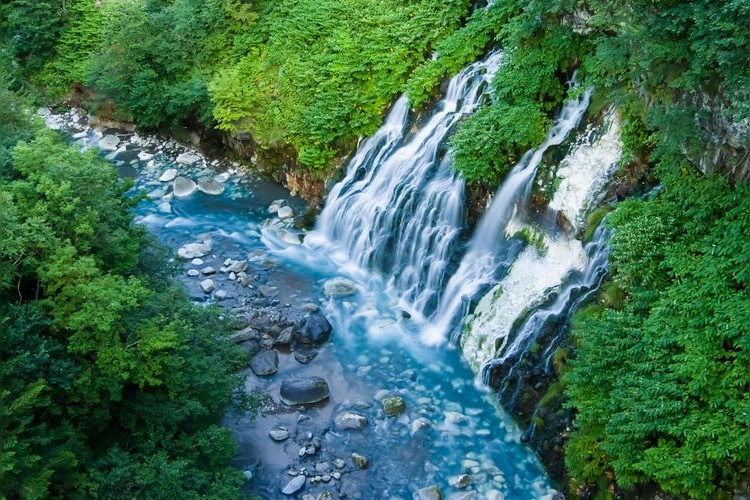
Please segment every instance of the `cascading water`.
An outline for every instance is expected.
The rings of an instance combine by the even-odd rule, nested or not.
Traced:
[[[590,88],[577,99],[572,100],[566,104],[544,141],[537,149],[527,152],[509,174],[494,197],[489,209],[483,216],[469,244],[468,250],[462,259],[457,271],[450,279],[442,296],[442,300],[431,320],[432,325],[424,330],[421,338],[425,343],[434,345],[442,343],[452,331],[456,336],[460,331],[460,322],[468,311],[469,302],[480,290],[493,282],[498,268],[509,264],[509,241],[505,234],[505,229],[514,212],[516,203],[526,197],[538,166],[544,154],[550,147],[560,144],[579,123],[588,105],[592,91]]]
[[[390,287],[412,312],[421,314],[433,307],[444,281],[446,269],[456,246],[461,227],[464,184],[452,171],[450,154],[444,154],[440,147],[451,129],[462,117],[473,112],[480,103],[488,83],[498,68],[502,54],[494,51],[487,58],[464,69],[450,81],[445,97],[440,100],[428,121],[411,137],[405,136],[408,102],[403,97],[397,101],[379,132],[363,143],[348,167],[346,177],[329,195],[326,206],[320,215],[315,240],[322,238],[343,247],[349,257],[363,269],[375,268],[390,276]]]
[[[600,229],[591,243],[584,249],[580,241],[565,233],[525,225],[515,216],[505,227],[506,233],[513,234],[525,227],[527,231],[537,234],[539,244],[527,246],[514,261],[507,275],[480,300],[461,337],[461,346],[464,356],[475,371],[487,371],[486,363],[496,367],[518,359],[533,342],[546,323],[565,314],[570,314],[580,302],[583,291],[595,289],[606,270],[606,234]],[[611,174],[620,158],[619,122],[613,113],[608,113],[603,127],[587,130],[560,163],[558,170],[563,180],[552,198],[561,204],[550,208],[554,210],[561,205],[565,207],[564,216],[577,228],[590,201]],[[522,327],[513,326],[523,320]]]

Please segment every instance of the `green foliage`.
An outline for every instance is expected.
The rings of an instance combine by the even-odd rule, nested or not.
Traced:
[[[34,129],[19,101],[0,94],[12,106],[2,110],[13,119],[2,125],[2,144],[25,138],[14,147],[0,184],[0,490],[10,498],[85,497],[164,497],[176,494],[191,498],[236,498],[244,479],[230,465],[236,448],[227,430],[216,427],[238,383],[232,373],[246,364],[245,356],[221,333],[229,328],[214,310],[194,307],[164,269],[167,251],[151,247],[141,228],[133,226],[130,210],[136,200],[123,197],[129,185],[120,181],[111,166],[90,152],[82,154],[47,131]]]
[[[389,0],[360,0],[304,2],[283,0],[276,2],[259,2],[261,14],[256,27],[242,40],[245,52],[234,64],[222,70],[209,86],[211,96],[216,105],[214,115],[221,130],[250,132],[263,146],[292,145],[298,153],[300,162],[307,167],[320,168],[330,165],[334,157],[349,150],[358,137],[372,133],[380,123],[383,111],[402,88],[412,69],[425,59],[438,41],[454,30],[468,9],[468,2],[461,0],[445,2],[416,1],[405,4]]]
[[[750,463],[750,401],[748,394],[750,375],[750,339],[746,326],[750,320],[750,256],[744,236],[750,229],[750,189],[746,186],[732,186],[721,176],[699,177],[673,158],[663,159],[659,171],[665,189],[650,201],[631,201],[622,205],[607,221],[613,226],[612,255],[614,282],[626,298],[620,310],[604,309],[587,314],[575,323],[573,334],[577,343],[577,357],[567,381],[571,400],[578,412],[577,427],[568,444],[567,463],[576,481],[592,483],[612,471],[619,485],[629,488],[653,482],[668,493],[695,498],[727,495],[745,475]]]
[[[16,60],[20,63],[23,75],[27,76],[39,71],[54,52],[55,46],[62,31],[65,21],[65,12],[63,8],[63,2],[56,0],[11,0],[3,9],[4,16],[0,22],[0,32],[4,32],[8,45],[8,49]]]

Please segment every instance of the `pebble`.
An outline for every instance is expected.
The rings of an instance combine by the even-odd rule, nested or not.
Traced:
[[[202,269],[201,268],[201,273],[204,275],[210,275],[215,274],[215,269],[212,267],[209,266]]]
[[[198,258],[195,258],[191,260],[191,264],[196,266],[200,266],[204,264],[204,262],[202,259]]]
[[[187,275],[191,277],[195,277],[200,275],[199,271],[194,269],[191,269],[187,271]]]

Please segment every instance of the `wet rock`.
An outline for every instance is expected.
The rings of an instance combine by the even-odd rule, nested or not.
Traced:
[[[277,427],[279,428],[272,429],[269,433],[270,438],[275,441],[278,442],[284,441],[290,437],[290,433],[287,429],[282,427]]]
[[[432,423],[428,419],[423,417],[420,417],[411,422],[410,427],[410,434],[412,437],[416,435],[422,434],[428,431],[432,428]]]
[[[293,211],[290,207],[286,206],[281,206],[277,211],[277,216],[281,219],[286,219],[291,218],[295,215]]]
[[[317,350],[307,349],[297,349],[294,353],[294,357],[299,363],[306,364],[314,359],[318,354]]]
[[[334,418],[334,423],[336,430],[361,430],[367,427],[368,421],[366,417],[358,413],[346,410],[338,414]]]
[[[442,494],[440,488],[436,485],[432,485],[418,490],[415,500],[442,500]]]
[[[214,289],[215,286],[213,280],[209,279],[206,279],[200,282],[200,286],[203,292],[207,294],[211,293]]]
[[[334,467],[337,469],[343,469],[345,466],[345,461],[341,459],[335,459],[333,462]]]
[[[397,416],[402,413],[405,409],[405,404],[403,399],[397,396],[390,396],[392,397],[387,397],[382,400],[382,403],[385,414],[388,417],[393,417]]]
[[[242,471],[246,481],[250,481],[253,479],[253,475],[252,471],[248,470]]]
[[[171,213],[171,205],[170,203],[165,201],[165,202],[160,203],[157,208],[160,213]]]
[[[187,275],[191,277],[196,277],[200,275],[199,271],[194,269],[191,269],[187,271]]]
[[[187,165],[196,163],[201,161],[201,157],[195,153],[189,152],[185,152],[178,155],[175,161],[176,163],[185,164]]]
[[[215,269],[212,267],[208,266],[200,270],[203,275],[210,275],[215,274]]]
[[[169,182],[174,181],[178,174],[178,170],[172,168],[167,170],[159,177],[159,181],[164,182]]]
[[[248,340],[238,344],[238,348],[239,347],[251,355],[253,355],[259,352],[261,348],[258,342],[254,340]]]
[[[361,470],[365,469],[369,467],[369,458],[361,454],[355,452],[351,454],[352,461],[357,468]]]
[[[224,185],[213,178],[209,177],[203,177],[198,180],[197,188],[202,192],[209,195],[221,195],[224,191]]]
[[[275,374],[278,370],[278,364],[279,360],[277,351],[272,349],[270,350],[265,350],[260,352],[253,357],[250,362],[250,367],[254,374],[258,376],[266,376]]]
[[[300,475],[291,479],[282,490],[283,495],[293,495],[301,490],[305,486],[306,480],[305,476]]]
[[[285,405],[312,404],[326,400],[330,394],[328,384],[323,378],[317,377],[308,377],[306,378],[291,378],[283,380],[280,389],[280,399]]]
[[[179,198],[184,198],[189,196],[193,194],[197,189],[197,184],[189,178],[181,176],[179,176],[174,179],[173,184],[173,191],[175,196]]]
[[[243,272],[247,270],[248,266],[247,262],[243,260],[244,261],[233,261],[228,265],[225,264],[228,272],[232,272],[237,273]]]
[[[468,487],[471,483],[471,479],[469,475],[465,474],[461,474],[461,475],[450,477],[448,480],[449,485],[454,488],[462,489]]]
[[[147,193],[147,198],[150,200],[156,200],[160,198],[164,197],[165,193],[163,189],[156,189]]]
[[[215,292],[214,297],[218,300],[223,300],[227,299],[228,295],[229,294],[225,291],[223,290],[219,290]]]
[[[248,327],[241,331],[233,334],[230,337],[231,340],[236,343],[241,343],[250,340],[255,340],[258,336],[258,332],[254,329]]]
[[[320,311],[307,313],[298,324],[296,330],[298,340],[304,344],[319,345],[329,340],[331,335],[332,327],[325,316]]]
[[[212,248],[209,243],[189,243],[178,249],[178,256],[184,259],[191,259],[195,258],[202,257],[210,253]]]
[[[120,139],[115,135],[105,135],[98,143],[98,147],[102,150],[109,151],[115,151],[120,143]]]
[[[274,343],[275,346],[283,346],[288,345],[292,342],[294,333],[292,327],[288,327],[281,331],[281,332],[275,340]]]
[[[328,280],[324,284],[324,293],[330,297],[342,297],[351,295],[356,292],[356,286],[354,282],[345,278],[337,277]]]

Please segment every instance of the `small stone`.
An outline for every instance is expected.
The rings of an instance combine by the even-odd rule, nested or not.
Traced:
[[[319,377],[310,377],[306,378],[290,378],[283,380],[280,389],[280,398],[283,403],[287,405],[308,404],[314,404],[328,399],[330,394],[328,385],[326,381]]]
[[[468,487],[471,483],[471,479],[469,475],[465,474],[461,474],[461,475],[450,477],[448,480],[450,486],[454,488],[462,489]]]
[[[99,141],[98,146],[101,150],[112,151],[116,150],[120,143],[120,139],[115,135],[106,135]]]
[[[237,278],[236,273],[232,272],[228,274],[228,279],[232,281],[236,281]]]
[[[369,459],[365,456],[356,452],[351,454],[352,461],[357,468],[361,470],[368,468],[369,464]]]
[[[212,267],[209,266],[202,269],[201,268],[201,273],[204,275],[210,275],[215,274],[215,269]]]
[[[191,277],[195,277],[200,275],[199,271],[194,269],[191,269],[187,271],[187,275]]]
[[[410,426],[410,434],[412,437],[418,434],[423,433],[427,431],[432,427],[432,423],[428,419],[423,417],[419,417],[412,422]]]
[[[227,292],[223,290],[217,290],[214,295],[217,300],[225,300],[228,296]]]
[[[209,279],[206,279],[200,282],[200,286],[204,293],[209,294],[214,290],[214,284],[213,280]]]
[[[195,258],[191,260],[191,264],[196,266],[200,266],[204,264],[204,262],[202,259],[198,258]]]
[[[323,474],[321,478],[324,483],[326,483],[330,482],[331,478],[331,475],[329,474]]]
[[[313,445],[309,445],[305,447],[305,454],[309,456],[311,456],[315,454],[317,450],[316,449]]]
[[[293,495],[299,491],[305,486],[306,480],[305,476],[300,475],[291,479],[282,490],[283,495]]]
[[[281,346],[288,345],[292,342],[293,338],[293,327],[288,327],[284,329],[274,341],[274,346]]]
[[[248,470],[245,470],[244,472],[243,470],[243,474],[246,480],[246,481],[250,481],[253,479],[253,475],[252,471]]]
[[[402,413],[405,409],[405,404],[403,399],[397,396],[393,396],[382,399],[382,403],[385,414],[388,417],[392,417],[397,416]]]
[[[346,464],[344,460],[340,459],[334,459],[333,462],[334,467],[338,469],[342,469],[344,468]]]
[[[146,196],[150,200],[156,200],[162,198],[165,194],[164,190],[162,189],[155,189],[155,190],[148,192]]]
[[[164,182],[169,182],[174,181],[178,174],[178,172],[176,169],[171,168],[167,170],[159,177],[159,181]]]
[[[317,449],[319,449],[322,447],[322,443],[320,438],[318,437],[313,437],[312,440],[311,444]]]
[[[318,354],[317,350],[307,349],[297,349],[294,353],[294,357],[299,363],[306,364],[313,360]]]
[[[229,269],[227,271],[236,273],[243,272],[247,270],[248,266],[247,262],[243,260],[244,261],[234,261],[227,265],[225,262],[225,266]]]
[[[318,311],[320,307],[316,304],[312,303],[306,303],[302,305],[302,309],[306,310],[307,312],[311,312],[313,313]]]
[[[280,427],[270,430],[269,435],[271,439],[277,442],[284,441],[290,437],[290,433],[287,429]]]
[[[334,480],[340,480],[342,476],[340,472],[339,471],[335,471],[331,474]]]
[[[171,205],[170,203],[165,201],[165,202],[160,203],[157,208],[160,213],[164,213],[166,214],[171,213]]]

